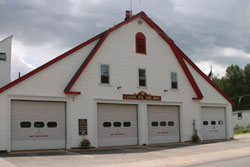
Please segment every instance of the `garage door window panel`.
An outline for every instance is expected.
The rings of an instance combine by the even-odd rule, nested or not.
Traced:
[[[152,122],[152,124],[150,124],[154,127],[157,127],[158,126],[158,122]]]
[[[21,128],[30,128],[31,126],[31,122],[21,122],[20,125]]]
[[[173,121],[169,121],[168,124],[168,126],[174,126],[174,122]]]
[[[104,122],[103,125],[103,127],[108,128],[106,127],[111,127],[111,122]]]
[[[57,122],[48,122],[47,125],[48,128],[56,128],[57,126]]]
[[[168,124],[164,121],[161,121],[160,124],[160,126],[166,126]]]
[[[34,125],[35,128],[43,128],[44,126],[44,122],[35,122]]]
[[[216,121],[211,121],[211,125],[216,125]]]
[[[203,125],[208,125],[208,121],[203,121]]]
[[[223,121],[218,121],[219,126],[220,125],[223,125]]]
[[[131,127],[131,122],[124,122],[123,125],[125,127]]]
[[[121,127],[121,122],[114,122],[113,125],[115,127]]]

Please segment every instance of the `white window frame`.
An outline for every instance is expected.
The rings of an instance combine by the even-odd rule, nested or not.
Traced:
[[[99,68],[100,72],[99,70],[100,74],[99,78],[100,82],[99,81],[100,85],[110,85],[111,81],[110,72],[110,65],[109,64],[101,64],[99,65],[100,69]],[[101,78],[103,74],[102,73],[102,67],[103,65],[106,66],[108,66],[108,71],[109,83],[102,83],[102,82]]]
[[[147,86],[147,72],[146,68],[139,68],[141,67],[137,68],[137,71],[138,75],[137,73],[138,77],[138,87],[142,88],[146,88]],[[140,77],[139,72],[139,70],[145,70],[145,86],[141,86],[140,83],[140,78],[141,78],[143,77]]]
[[[176,72],[171,72],[170,74],[170,78],[171,84],[170,85],[172,90],[178,90],[179,89],[178,78],[178,73]],[[176,74],[176,81],[172,80],[172,74]],[[177,88],[173,88],[172,85],[173,82],[176,82],[177,86]]]

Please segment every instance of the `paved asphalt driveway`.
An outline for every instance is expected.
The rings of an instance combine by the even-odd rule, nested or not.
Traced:
[[[0,154],[0,167],[77,167],[94,166],[99,167],[126,167],[130,166],[141,167],[169,167],[167,166],[175,167],[180,166],[193,167],[228,166],[227,164],[232,164],[237,162],[241,162],[243,167],[244,164],[249,167],[250,161],[250,135],[244,135],[240,136],[237,136],[235,140],[212,143],[195,144],[189,143],[173,144],[149,146],[138,146],[123,148],[84,150],[69,150],[71,151],[62,150],[32,152],[1,153]],[[237,163],[237,167],[241,167],[240,163]]]

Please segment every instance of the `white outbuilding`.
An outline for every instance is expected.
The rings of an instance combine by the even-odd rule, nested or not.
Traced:
[[[250,110],[248,109],[244,110],[240,110],[236,111],[233,112],[233,127],[237,129],[238,128],[245,128],[249,129],[250,127]]]
[[[143,12],[137,14],[133,16],[128,12],[124,21],[68,51],[16,80],[0,88],[0,150],[12,151],[18,150],[55,149],[68,149],[78,147],[83,139],[88,139],[93,147],[99,147],[129,145],[141,145],[190,141],[196,128],[201,140],[229,139],[233,137],[232,112],[233,103],[176,45],[172,39]],[[8,59],[0,59],[0,67],[7,62],[10,55],[10,47],[1,48],[3,41],[0,45],[0,53]],[[5,72],[1,70],[1,79]]]

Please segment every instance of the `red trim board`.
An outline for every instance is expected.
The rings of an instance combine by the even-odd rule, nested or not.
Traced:
[[[202,72],[195,64],[196,63],[191,62],[193,61],[187,57],[180,49],[180,52],[182,52],[182,56],[192,67],[193,68],[207,81],[210,85],[218,91],[218,93],[219,93],[226,99],[230,102],[233,107],[235,105],[233,101],[219,88],[216,84],[207,77],[207,75]]]
[[[122,22],[111,28],[107,31],[96,36],[72,49],[58,57],[41,66],[20,78],[6,85],[0,89],[0,93],[15,85],[41,71],[46,68],[71,54],[75,52],[81,48],[98,39],[101,38],[97,45],[94,48],[91,52],[87,59],[81,66],[68,84],[64,91],[67,94],[80,94],[80,92],[71,92],[70,90],[93,57],[98,50],[101,46],[109,34],[123,25],[128,23],[139,17],[140,17],[147,23],[169,44],[185,74],[195,92],[197,97],[192,98],[195,100],[201,100],[203,97],[202,93],[199,88],[187,66],[183,59],[184,59],[210,84],[224,97],[233,105],[235,105],[234,104],[231,99],[226,96],[212,81],[208,79],[204,73],[202,73],[200,69],[181,51],[176,45],[172,39],[168,37],[166,33],[147,16],[144,12],[141,12],[136,15]]]
[[[158,32],[161,37],[169,44],[184,72],[186,76],[194,90],[197,96],[198,97],[193,97],[193,100],[201,100],[203,99],[203,95],[193,77],[186,64],[183,59],[184,55],[187,57],[177,46],[172,39],[168,37],[166,33],[147,16],[144,12],[141,12],[136,15],[122,22],[108,30],[109,32],[105,38],[109,35],[109,33],[115,30],[123,25],[128,23],[137,18],[140,17],[146,22],[157,32]],[[208,80],[208,83],[212,84],[213,87],[216,86],[215,89],[224,97],[233,105],[234,105],[230,98],[229,98],[210,80]],[[81,69],[80,74],[86,67],[88,63],[85,66],[84,64],[84,68],[82,71]],[[92,60],[92,58],[96,52],[96,50],[91,57]],[[101,43],[99,47],[96,49],[98,50],[102,43]],[[190,59],[189,59],[192,63],[193,64],[194,64]],[[73,85],[72,83],[71,87],[71,89]],[[77,80],[79,76],[78,76],[76,80]],[[205,78],[207,81],[206,77]]]
[[[67,94],[79,94],[82,92],[72,92],[70,91],[73,86],[78,79],[81,74],[93,57],[100,47],[107,37],[109,33],[109,31],[105,32],[104,34],[97,43],[94,48],[90,53],[89,55],[80,67],[71,80],[67,86],[64,91],[66,95]]]
[[[1,93],[14,86],[30,77],[43,70],[59,61],[75,52],[80,49],[89,44],[100,38],[104,33],[101,33],[90,39],[77,46],[61,55],[52,60],[41,66],[37,68],[23,76],[13,81],[6,85],[1,88],[0,89],[0,93]]]

